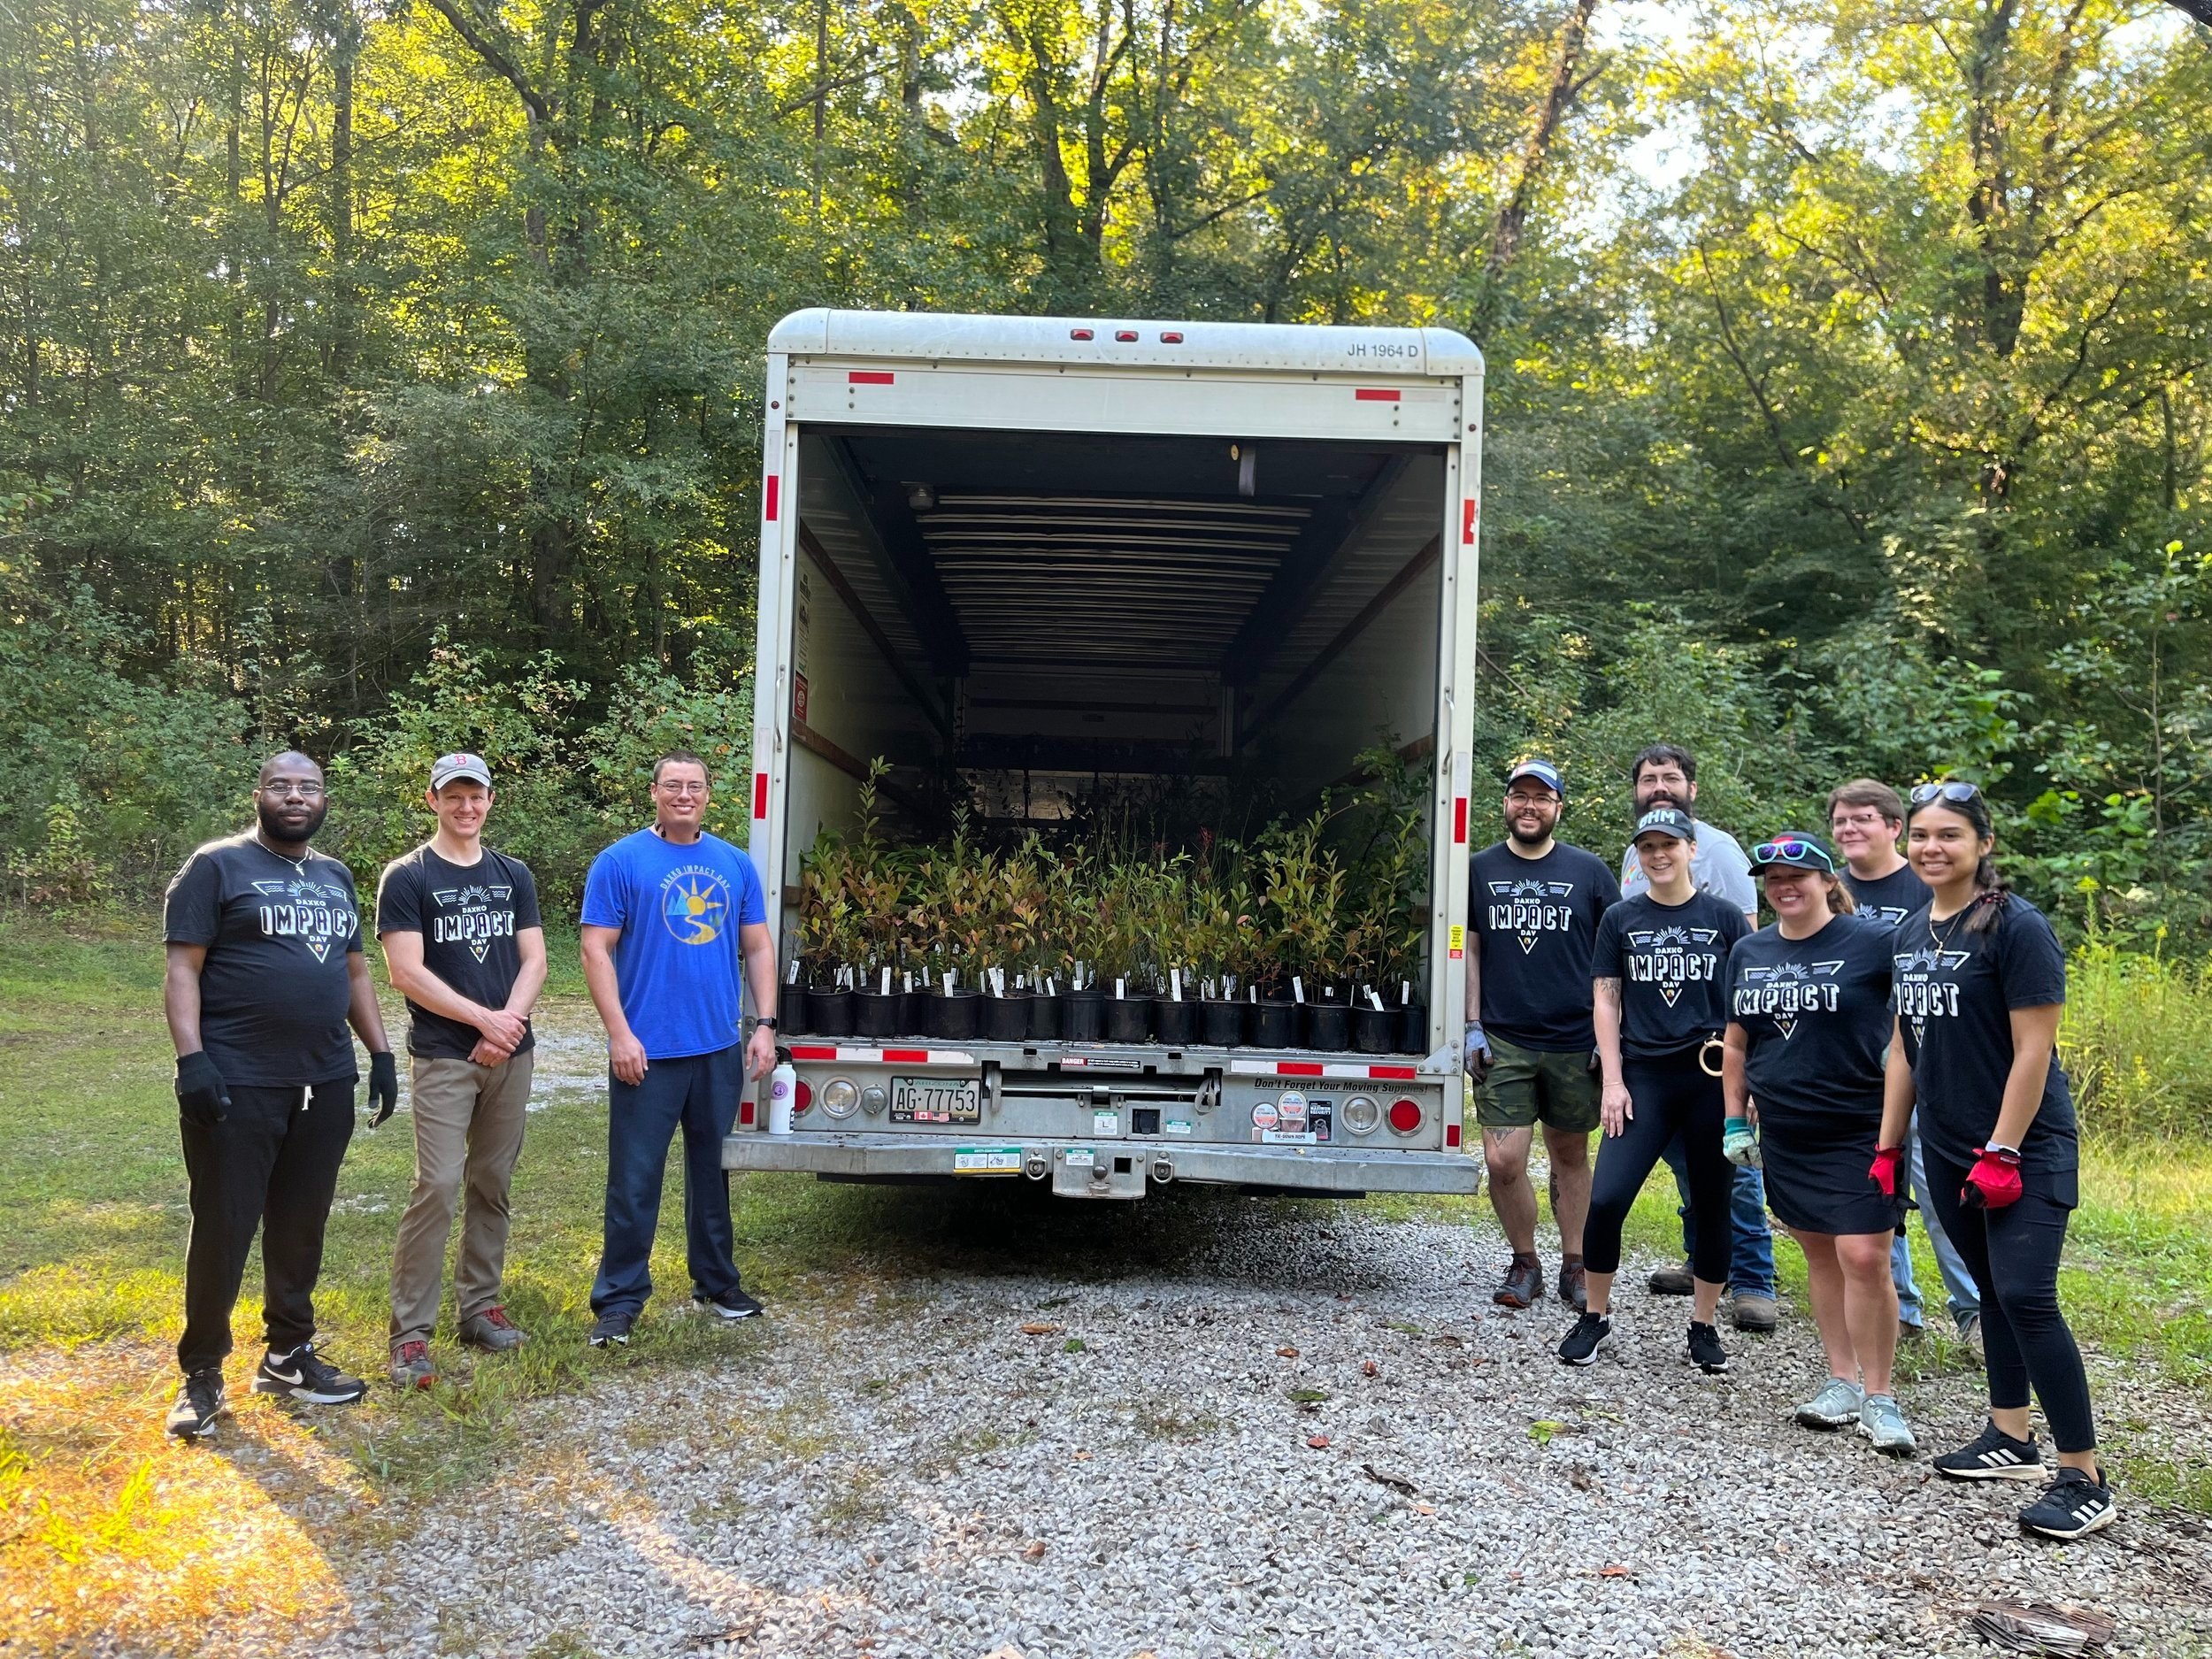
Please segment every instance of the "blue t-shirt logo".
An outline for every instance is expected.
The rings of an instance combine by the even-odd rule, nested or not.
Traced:
[[[727,883],[716,871],[698,865],[687,865],[670,872],[662,884],[661,915],[672,935],[683,944],[695,946],[711,943],[721,935],[730,901]]]

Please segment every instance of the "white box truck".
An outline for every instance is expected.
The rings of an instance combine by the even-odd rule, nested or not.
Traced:
[[[1182,1044],[784,1038],[799,1081],[795,1132],[770,1134],[764,1084],[745,1101],[725,1165],[861,1181],[1025,1176],[1071,1196],[1133,1198],[1170,1179],[1311,1195],[1476,1192],[1481,1163],[1463,1144],[1460,1045],[1463,1019],[1483,359],[1451,331],[815,311],[783,319],[768,340],[750,842],[780,941],[795,932],[802,856],[823,828],[849,832],[872,757],[930,760],[981,797],[1030,817],[1099,773],[1194,763],[1271,781],[1283,799],[1317,796],[1386,731],[1430,775],[1425,1028],[1388,1056]]]

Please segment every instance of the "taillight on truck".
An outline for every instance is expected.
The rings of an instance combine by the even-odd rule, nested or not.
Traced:
[[[1412,1099],[1402,1097],[1393,1102],[1388,1110],[1388,1120],[1392,1130],[1402,1135],[1410,1135],[1420,1130],[1424,1118],[1424,1112],[1419,1103]]]

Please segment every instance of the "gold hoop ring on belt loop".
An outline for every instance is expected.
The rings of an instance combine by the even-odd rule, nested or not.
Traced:
[[[1698,1062],[1701,1070],[1708,1075],[1717,1079],[1724,1076],[1720,1061],[1725,1051],[1725,1046],[1723,1039],[1716,1035],[1706,1040],[1698,1052]]]

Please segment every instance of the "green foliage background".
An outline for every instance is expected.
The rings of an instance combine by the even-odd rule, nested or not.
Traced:
[[[2169,7],[2116,0],[1742,0],[1680,8],[1601,0],[821,0],[733,12],[682,0],[248,0],[179,7],[127,0],[28,0],[0,10],[0,839],[16,898],[145,891],[194,838],[234,820],[255,751],[285,739],[339,757],[337,832],[364,862],[403,843],[419,759],[464,740],[503,755],[507,835],[556,876],[634,810],[637,760],[663,734],[742,742],[762,338],[778,315],[817,303],[1457,326],[1490,357],[1483,740],[1489,758],[1540,742],[1572,768],[1578,832],[1601,842],[1624,828],[1625,756],[1661,733],[1701,750],[1709,815],[1747,833],[1801,822],[1837,776],[1969,770],[2000,793],[2016,868],[2047,902],[2130,941],[2212,932],[2212,641],[2205,478],[2212,355],[2212,34]]]

